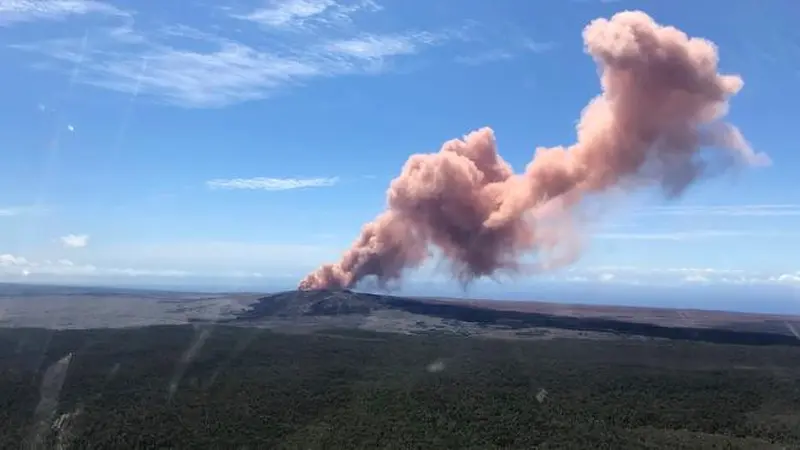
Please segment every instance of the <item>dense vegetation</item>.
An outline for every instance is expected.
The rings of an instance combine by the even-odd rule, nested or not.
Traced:
[[[52,331],[27,329],[0,329],[0,448],[16,448],[32,439],[36,430],[32,424],[46,367],[73,351],[50,430],[42,439],[49,447],[92,448],[264,448],[277,449],[352,448],[387,449],[424,448],[484,449],[499,448],[643,448],[800,448],[800,347],[720,345],[685,341],[494,340],[448,336],[410,336],[352,331],[329,331],[312,335],[279,334],[251,328],[204,326],[165,326],[122,330]]]

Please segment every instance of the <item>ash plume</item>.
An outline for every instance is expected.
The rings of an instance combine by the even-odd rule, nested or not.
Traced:
[[[577,128],[577,142],[568,147],[538,148],[524,172],[517,175],[498,153],[492,129],[483,127],[459,140],[446,141],[438,153],[412,155],[387,191],[387,209],[373,221],[364,225],[360,234],[337,263],[323,265],[300,281],[299,289],[350,288],[366,277],[374,276],[382,286],[401,277],[404,270],[419,267],[429,256],[429,248],[436,247],[451,264],[455,275],[464,282],[501,271],[520,271],[520,258],[525,254],[546,252],[569,243],[570,237],[547,231],[540,211],[556,209],[566,218],[577,210],[586,197],[655,185],[661,188],[667,198],[679,197],[696,180],[736,165],[765,165],[770,163],[768,156],[753,151],[737,128],[723,121],[730,98],[744,86],[740,76],[719,74],[716,46],[707,40],[690,37],[673,27],[659,25],[644,12],[626,11],[607,19],[594,19],[583,31],[585,50],[598,64],[602,92],[583,109]]]

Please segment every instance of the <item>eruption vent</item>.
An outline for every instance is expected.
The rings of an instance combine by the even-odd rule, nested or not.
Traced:
[[[515,174],[497,152],[493,130],[484,127],[458,140],[447,141],[438,153],[412,155],[387,191],[387,209],[373,221],[364,225],[359,236],[337,263],[323,265],[300,282],[299,289],[350,288],[367,276],[375,276],[381,285],[400,278],[404,269],[419,267],[428,257],[432,245],[453,265],[454,274],[464,282],[499,271],[520,269],[518,260],[525,253],[546,251],[564,243],[543,229],[539,214],[545,205],[557,204],[564,214],[573,211],[587,195],[656,184],[671,198],[678,196],[697,179],[709,173],[709,161],[698,154],[702,146],[718,151],[716,160],[726,167],[736,164],[761,165],[770,163],[767,155],[754,153],[736,127],[721,121],[727,110],[727,100],[742,88],[742,79],[735,75],[722,75],[717,72],[718,56],[714,44],[706,40],[688,37],[676,28],[658,25],[644,12],[621,12],[608,19],[595,19],[582,31],[586,51],[600,67],[602,92],[583,109],[577,129],[577,142],[570,147],[538,148],[523,174]]]

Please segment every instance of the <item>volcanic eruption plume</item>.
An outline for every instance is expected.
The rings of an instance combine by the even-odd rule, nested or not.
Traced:
[[[718,56],[714,44],[701,38],[691,38],[676,28],[658,25],[646,13],[625,11],[606,19],[595,19],[582,31],[586,51],[599,64],[602,93],[586,106],[577,125],[577,142],[569,147],[539,148],[523,173],[516,175],[497,152],[493,131],[487,127],[470,133],[461,140],[447,141],[438,153],[412,155],[387,191],[387,209],[373,221],[364,225],[357,239],[337,263],[324,265],[301,280],[299,289],[349,288],[368,276],[375,276],[380,284],[399,279],[405,269],[418,267],[429,257],[429,247],[438,248],[462,281],[518,268],[521,255],[544,250],[557,244],[550,233],[544,233],[535,213],[553,200],[569,213],[588,195],[649,185],[659,185],[670,199],[681,194],[689,185],[709,172],[709,160],[702,157],[701,148],[716,151],[717,161],[727,167],[737,164],[758,165],[770,163],[767,155],[754,153],[736,128],[722,120],[727,111],[727,100],[743,87],[741,77],[717,73]]]

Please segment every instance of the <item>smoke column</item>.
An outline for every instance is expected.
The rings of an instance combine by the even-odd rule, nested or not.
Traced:
[[[691,38],[676,28],[658,25],[644,12],[625,11],[606,19],[595,19],[583,31],[585,50],[598,63],[602,92],[585,107],[577,127],[577,142],[569,147],[538,148],[523,174],[515,174],[497,152],[493,131],[487,127],[473,132],[461,139],[445,142],[438,153],[412,155],[387,191],[387,209],[373,221],[364,225],[360,234],[337,263],[324,265],[301,280],[299,289],[350,288],[366,277],[375,276],[381,285],[401,278],[403,270],[418,267],[429,257],[429,248],[436,247],[453,267],[454,274],[464,282],[503,270],[519,270],[519,258],[526,253],[545,251],[559,244],[552,234],[543,232],[536,212],[554,201],[565,214],[575,210],[587,196],[651,185],[660,186],[668,198],[677,197],[696,180],[710,174],[711,162],[699,154],[701,147],[717,152],[715,162],[724,166],[770,164],[767,155],[754,153],[736,127],[722,121],[727,111],[727,100],[742,88],[742,78],[717,73],[718,57],[715,44],[701,38]]]

